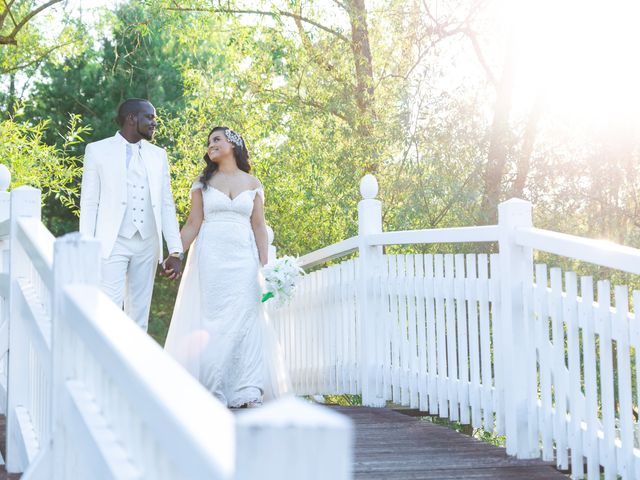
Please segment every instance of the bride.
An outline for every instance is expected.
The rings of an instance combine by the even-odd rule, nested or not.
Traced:
[[[180,233],[184,250],[191,249],[180,286],[165,346],[166,350],[223,403],[231,408],[260,406],[264,400],[284,395],[290,388],[279,347],[260,301],[259,268],[267,263],[268,242],[264,213],[264,193],[260,182],[250,174],[247,148],[242,136],[225,127],[214,127],[208,135],[208,150],[204,157],[206,168],[191,189],[191,212]]]

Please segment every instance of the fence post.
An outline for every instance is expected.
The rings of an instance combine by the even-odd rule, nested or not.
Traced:
[[[507,453],[522,458],[535,458],[539,456],[536,430],[529,427],[529,407],[532,382],[536,382],[533,334],[530,317],[526,314],[525,289],[531,288],[533,280],[533,256],[532,249],[519,246],[515,241],[515,235],[518,228],[532,227],[532,207],[530,202],[518,199],[511,199],[498,206],[499,231],[500,299],[501,303],[499,326],[494,332],[499,331],[494,354],[497,368],[496,391],[504,405],[506,442]]]
[[[353,428],[349,418],[323,407],[289,396],[267,404],[262,408],[239,413],[236,422],[236,480],[252,480],[258,478],[265,480],[292,480],[296,479],[317,480],[351,480],[353,433]]]
[[[63,309],[65,289],[72,284],[88,285],[98,287],[100,280],[101,261],[100,256],[100,242],[96,239],[84,236],[77,232],[64,235],[56,240],[54,246],[53,275],[54,280],[52,326],[52,343],[51,341],[53,371],[51,392],[52,396],[51,405],[51,455],[45,458],[51,459],[52,463],[44,466],[45,471],[53,472],[52,478],[64,478],[64,473],[61,469],[67,464],[67,448],[76,448],[72,445],[66,445],[64,440],[68,437],[64,434],[65,427],[61,411],[61,402],[65,394],[65,376],[70,370],[64,366],[74,361],[74,352],[69,352],[59,346],[67,343],[60,340],[64,330],[64,316]]]
[[[22,448],[22,435],[17,408],[21,407],[27,400],[27,387],[30,375],[28,346],[25,341],[28,337],[25,331],[19,306],[19,292],[18,279],[29,276],[29,267],[23,250],[19,245],[17,238],[17,220],[22,217],[41,218],[41,196],[39,190],[28,186],[21,186],[11,191],[10,220],[10,262],[9,285],[10,290],[9,311],[9,333],[8,378],[7,383],[8,397],[7,401],[6,466],[8,472],[15,473],[24,471],[28,464],[27,452]]]
[[[7,356],[9,343],[9,303],[8,299],[9,283],[9,236],[0,240],[0,353],[0,414],[6,415],[7,409],[7,374],[8,360]],[[10,219],[10,200],[11,194],[7,191],[11,182],[11,174],[8,168],[4,165],[0,165],[0,222]]]
[[[378,192],[378,184],[376,179],[373,175],[367,174],[362,179],[360,185],[360,191],[363,198],[358,205],[359,262],[358,273],[358,285],[357,296],[360,349],[359,363],[362,398],[362,405],[382,408],[386,405],[382,385],[382,376],[381,359],[376,358],[376,344],[380,327],[378,323],[379,316],[375,309],[372,294],[372,283],[377,274],[380,267],[382,255],[382,247],[376,246],[367,246],[364,236],[382,232],[382,217],[381,202],[375,199]]]

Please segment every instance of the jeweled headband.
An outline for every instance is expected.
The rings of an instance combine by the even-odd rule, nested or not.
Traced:
[[[225,129],[224,133],[227,139],[234,144],[240,147],[244,146],[243,145],[243,140],[241,136],[235,132],[229,129]]]

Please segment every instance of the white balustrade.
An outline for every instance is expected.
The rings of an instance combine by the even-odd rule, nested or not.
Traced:
[[[12,190],[10,212],[10,265],[9,288],[10,292],[9,313],[9,356],[7,411],[7,471],[12,472],[21,472],[32,462],[50,438],[51,430],[50,398],[51,394],[51,314],[53,287],[52,278],[53,236],[40,224],[40,190],[25,186]]]
[[[593,477],[603,466],[606,478],[640,478],[640,429],[638,419],[640,403],[640,318],[630,310],[628,287],[616,286],[613,306],[609,282],[599,281],[595,297],[591,277],[578,278],[553,267],[548,278],[547,265],[533,265],[533,251],[546,252],[640,275],[640,249],[533,228],[530,203],[514,199],[500,204],[499,225],[428,230],[382,232],[376,180],[368,175],[362,181],[358,235],[302,256],[298,263],[311,272],[301,279],[291,303],[281,309],[269,308],[282,343],[298,395],[361,394],[364,405],[383,407],[388,400],[506,436],[507,452],[522,458],[555,459],[560,468],[571,468],[573,478]],[[382,253],[381,246],[491,242],[498,244],[499,254],[390,255]],[[634,309],[640,304],[640,292],[633,292]],[[357,252],[358,257],[340,260]]]
[[[7,421],[7,471],[23,473],[23,480],[96,478],[101,479],[231,479],[250,478],[258,471],[265,480],[308,478],[351,479],[352,425],[342,416],[292,398],[279,400],[236,423],[235,417],[119,309],[99,289],[100,263],[99,242],[74,233],[55,240],[40,221],[40,191],[21,186],[10,193],[0,192],[0,324],[0,365],[10,365],[8,375],[0,384],[8,390]],[[271,453],[257,457],[254,448],[266,449],[254,434],[270,442]],[[5,190],[9,183],[0,167],[0,186]],[[235,435],[248,437],[236,446]],[[304,445],[313,447],[302,452],[298,450]]]
[[[10,214],[11,194],[7,191],[11,182],[11,175],[8,169],[5,165],[0,165],[0,414],[6,415],[7,411],[7,382],[9,335],[9,278],[10,252],[9,248],[10,240],[9,236],[10,232]]]
[[[533,263],[533,252],[539,250],[639,275],[640,250],[533,228],[530,203],[515,199],[499,205],[499,225],[383,233],[376,179],[368,175],[362,180],[358,235],[300,257],[300,266],[311,270],[299,283],[295,297],[282,309],[266,304],[282,346],[296,393],[301,395],[360,394],[365,405],[382,406],[391,401],[506,436],[507,452],[524,459],[540,456],[572,471],[572,478],[597,477],[602,467],[606,478],[640,478],[640,431],[637,414],[640,404],[640,317],[631,309],[628,288],[599,281],[595,287],[591,278]],[[8,379],[0,375],[0,387],[8,389],[8,470],[26,470],[24,478],[93,478],[251,478],[262,471],[262,478],[316,478],[307,467],[317,465],[326,478],[350,478],[351,425],[298,400],[285,400],[235,419],[96,289],[99,256],[96,244],[72,235],[55,241],[40,223],[39,191],[22,186],[12,192],[9,212],[7,192],[0,191],[0,373],[10,355]],[[388,254],[383,246],[490,242],[499,247],[499,254]],[[632,292],[634,311],[640,303],[640,292]],[[270,259],[275,256],[272,231],[269,235]],[[9,182],[0,167],[0,190]],[[269,445],[259,456],[252,445]],[[297,464],[290,453],[300,454]],[[306,441],[307,450],[297,450]]]

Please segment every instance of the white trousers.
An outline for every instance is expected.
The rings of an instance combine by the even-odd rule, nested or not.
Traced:
[[[124,307],[125,313],[146,331],[148,327],[148,320],[155,276],[158,264],[157,243],[157,235],[152,235],[144,240],[137,232],[131,239],[118,236],[111,254],[108,258],[102,260],[102,271],[101,288],[120,308]]]

